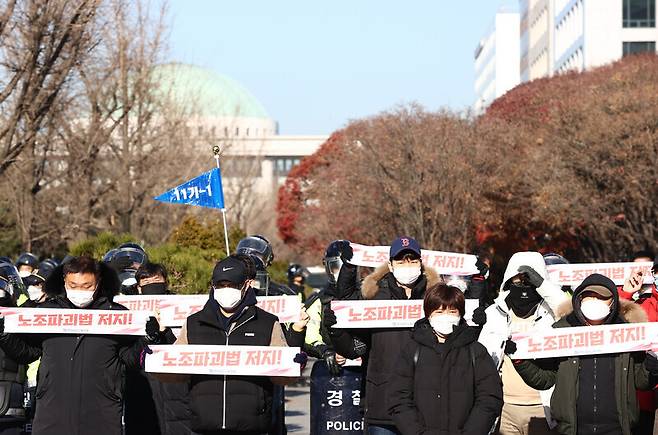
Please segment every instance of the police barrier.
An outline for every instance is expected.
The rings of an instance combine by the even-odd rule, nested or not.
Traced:
[[[353,367],[343,368],[340,375],[335,377],[331,376],[324,361],[319,361],[314,364],[311,374],[310,401],[311,405],[311,422],[310,433],[314,435],[335,434],[337,433],[359,435],[363,433],[364,424],[361,409],[361,367]]]

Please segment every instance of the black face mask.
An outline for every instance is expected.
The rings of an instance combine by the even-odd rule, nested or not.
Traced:
[[[152,283],[141,286],[141,294],[146,295],[161,295],[166,294],[166,283]]]
[[[525,317],[529,315],[542,300],[542,298],[537,292],[535,287],[524,285],[519,286],[512,284],[509,288],[510,293],[505,300],[516,315],[520,317]]]

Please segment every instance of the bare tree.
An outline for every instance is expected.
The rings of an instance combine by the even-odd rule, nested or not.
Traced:
[[[8,0],[3,2],[0,17],[0,177],[14,163],[25,149],[31,147],[37,139],[40,130],[47,124],[55,106],[55,101],[75,68],[91,48],[90,26],[94,21],[99,0],[27,0],[19,2]]]

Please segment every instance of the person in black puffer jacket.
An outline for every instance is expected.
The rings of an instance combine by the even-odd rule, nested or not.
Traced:
[[[36,394],[38,404],[33,424],[33,433],[41,435],[59,435],[63,434],[80,435],[120,435],[122,431],[123,383],[126,368],[139,368],[142,353],[147,343],[146,339],[129,336],[110,335],[36,334],[6,334],[1,330],[0,347],[20,364],[27,364],[41,357]],[[87,257],[78,257],[57,268],[45,283],[46,301],[39,305],[40,308],[61,309],[126,310],[123,306],[113,302],[113,296],[118,292],[119,284],[115,271]]]
[[[328,305],[324,313],[324,323],[337,352],[351,359],[363,357],[365,372],[365,395],[362,402],[365,406],[365,422],[368,427],[366,433],[379,434],[399,434],[389,413],[387,404],[389,380],[395,366],[395,362],[404,345],[411,335],[411,328],[385,328],[369,330],[353,330],[332,328],[336,323],[335,314]],[[441,278],[433,269],[423,266],[421,258],[421,248],[417,241],[409,237],[401,237],[392,242],[389,254],[390,261],[378,268],[362,282],[360,293],[361,299],[371,300],[399,300],[422,299],[427,288],[441,282]],[[343,277],[339,275],[338,293],[342,295],[353,294],[355,290],[342,288]],[[357,287],[353,279],[349,284],[352,289]]]
[[[493,361],[484,347],[477,342],[478,330],[468,326],[463,318],[465,311],[464,295],[458,288],[440,284],[426,290],[424,301],[425,318],[415,324],[411,337],[400,354],[389,382],[389,411],[399,431],[404,435],[427,434],[446,434],[485,435],[492,429],[502,409],[502,385]]]

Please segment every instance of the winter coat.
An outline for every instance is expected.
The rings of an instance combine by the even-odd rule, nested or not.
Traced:
[[[564,435],[578,435],[578,415],[582,415],[584,411],[577,412],[580,372],[582,368],[581,360],[586,357],[568,356],[570,357],[522,361],[515,364],[516,370],[527,384],[533,388],[544,390],[555,386],[551,402],[551,415],[557,420],[559,432]],[[644,352],[614,354],[614,399],[623,435],[630,435],[639,418],[639,411],[635,389],[650,389],[649,374],[643,363],[645,356]],[[646,322],[647,316],[639,306],[631,302],[617,299],[616,289],[614,290],[613,313],[617,313],[614,323],[633,323]],[[571,300],[561,305],[557,311],[561,318],[552,326],[555,328],[583,326],[582,322],[578,320],[577,312]],[[577,298],[588,279],[574,292],[573,301]]]
[[[421,319],[415,325],[411,339],[407,342],[399,356],[390,380],[388,404],[393,420],[403,435],[415,435],[419,434],[436,435],[460,434],[467,435],[485,435],[491,430],[501,412],[503,404],[502,384],[494,363],[484,347],[477,342],[478,330],[461,323],[442,345],[438,340],[427,319]]]
[[[652,286],[652,294],[648,297],[638,299],[636,303],[644,310],[648,317],[648,322],[658,322],[658,292],[655,286]],[[656,391],[637,391],[637,394],[641,410],[653,413],[655,411],[658,404],[656,401]],[[624,292],[622,288],[618,288],[620,297],[626,300],[632,300],[633,293]]]
[[[189,403],[189,385],[185,383],[165,383],[161,382],[150,374],[148,376],[158,416],[158,424],[161,435],[192,435],[196,433],[191,430],[191,413]]]
[[[557,319],[555,313],[559,305],[568,299],[559,286],[554,284],[547,279],[548,273],[542,255],[537,252],[520,252],[514,254],[510,259],[504,274],[503,284],[499,295],[491,306],[485,310],[487,320],[479,336],[479,342],[484,345],[499,371],[501,370],[504,358],[504,349],[507,339],[511,336],[512,328],[512,317],[509,313],[511,309],[505,300],[510,292],[505,290],[505,284],[518,273],[519,266],[530,266],[543,277],[544,281],[537,291],[543,298],[533,316],[535,329],[549,328]],[[551,422],[549,409],[552,390],[540,391],[541,399],[545,409],[547,421]]]
[[[342,331],[332,332],[332,340],[335,348],[338,353],[349,358],[364,356],[366,367],[365,398],[365,421],[371,424],[386,425],[393,424],[388,408],[387,398],[388,394],[389,379],[393,373],[397,358],[406,342],[410,339],[412,328],[384,328],[372,330],[360,335],[354,334],[349,331]],[[403,289],[398,286],[393,275],[385,264],[376,269],[373,273],[364,279],[361,288],[361,298],[367,300],[403,300],[407,299]],[[430,268],[425,267],[423,274],[414,285],[412,290],[411,299],[423,299],[426,288],[441,283],[441,276]],[[359,354],[353,346],[358,342],[366,343],[367,349],[366,355]]]
[[[20,420],[24,418],[25,412],[23,405],[23,385],[26,380],[26,369],[25,365],[20,365],[4,352],[0,349],[0,420],[4,422],[12,420]]]
[[[38,405],[33,424],[34,434],[111,435],[121,435],[124,373],[126,368],[139,368],[141,354],[145,346],[145,340],[130,336],[55,334],[47,335],[25,334],[3,334],[0,338],[0,347],[20,363],[27,364],[41,357],[36,394]],[[102,265],[102,274],[94,300],[88,309],[107,310],[126,310],[124,306],[111,302],[118,289],[118,281],[115,273]],[[45,285],[45,292],[49,298],[38,307],[53,309],[73,309],[77,308],[64,296],[62,267],[58,267],[51,275]]]
[[[162,383],[151,374],[141,371],[127,371],[125,395],[125,435],[189,435],[194,433],[190,430],[189,387],[183,384]],[[166,328],[164,340],[158,344],[172,344],[177,340],[171,329]]]
[[[198,432],[231,431],[267,433],[272,421],[272,405],[274,384],[269,377],[190,375],[189,378],[191,385],[190,391],[191,429]],[[219,319],[219,306],[211,297],[202,310],[188,317],[175,344],[236,345],[259,346],[287,346],[282,327],[277,317],[255,306],[256,302],[255,295],[250,292],[241,311],[233,317],[227,328]]]

